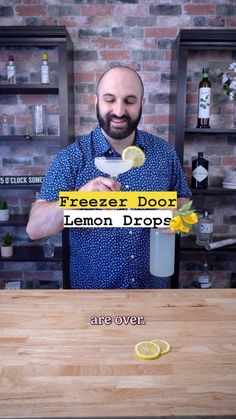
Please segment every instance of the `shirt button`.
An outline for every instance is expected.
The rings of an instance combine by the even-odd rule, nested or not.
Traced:
[[[132,253],[131,258],[134,259],[134,255]]]
[[[132,278],[131,281],[134,282],[135,282],[135,278]]]

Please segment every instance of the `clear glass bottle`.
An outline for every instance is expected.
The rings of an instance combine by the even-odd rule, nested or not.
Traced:
[[[209,213],[208,211],[204,211],[203,216],[199,219],[198,224],[198,228],[196,240],[196,244],[200,246],[205,246],[213,241],[213,220],[209,217]]]
[[[160,277],[168,277],[174,274],[175,253],[175,234],[170,234],[166,233],[160,229],[156,229],[152,228],[150,232],[150,273],[155,276]]]
[[[205,261],[203,265],[203,269],[201,273],[199,275],[198,280],[193,284],[198,288],[206,289],[208,288],[212,288],[212,283],[210,275],[208,268],[208,263]]]
[[[6,114],[3,115],[2,126],[2,135],[6,136],[9,135],[9,126],[7,116]]]
[[[42,56],[43,62],[41,66],[41,83],[44,84],[49,84],[49,73],[48,58],[48,54],[43,54]]]
[[[7,82],[10,84],[15,84],[16,82],[16,75],[15,70],[14,59],[13,55],[9,55],[8,59],[7,72]]]
[[[207,68],[203,68],[202,70],[203,74],[202,79],[199,84],[199,89],[198,110],[198,117],[197,124],[196,128],[210,128],[209,122],[210,118],[210,105],[211,87],[211,83],[208,78],[209,73],[209,69]]]

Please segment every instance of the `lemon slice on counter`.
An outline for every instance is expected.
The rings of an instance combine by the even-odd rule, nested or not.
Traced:
[[[139,147],[135,146],[129,146],[124,149],[122,153],[122,159],[125,160],[132,160],[133,162],[133,167],[138,167],[143,165],[145,161],[145,154]]]
[[[135,353],[138,358],[145,360],[152,360],[158,358],[161,352],[160,346],[155,343],[150,341],[142,341],[144,342],[139,342],[139,343],[135,345]]]
[[[160,348],[161,351],[160,354],[161,355],[167,354],[171,350],[171,346],[167,341],[159,339],[156,340],[154,340],[150,342],[157,344]]]

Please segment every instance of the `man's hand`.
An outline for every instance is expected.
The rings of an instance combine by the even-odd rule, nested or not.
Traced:
[[[79,191],[119,191],[120,189],[120,184],[114,180],[109,178],[102,177],[98,177],[88,182],[79,189]]]

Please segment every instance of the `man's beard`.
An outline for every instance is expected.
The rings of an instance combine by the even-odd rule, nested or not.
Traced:
[[[101,127],[109,137],[113,138],[111,139],[121,140],[127,137],[134,131],[135,131],[140,121],[142,114],[142,106],[140,106],[139,114],[138,114],[137,118],[133,119],[128,115],[123,115],[122,117],[118,117],[114,114],[112,114],[108,113],[104,119],[100,114],[98,102],[96,108],[97,118]],[[127,125],[123,127],[113,127],[111,126],[111,122],[114,117],[117,120],[123,120],[125,119],[127,121]]]

